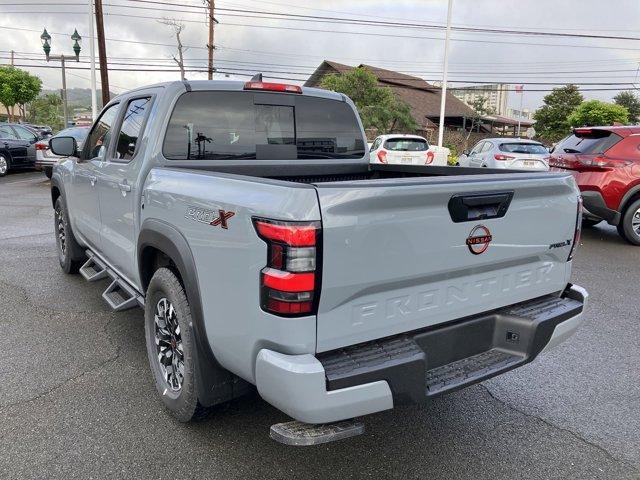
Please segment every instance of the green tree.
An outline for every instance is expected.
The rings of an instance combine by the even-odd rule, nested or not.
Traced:
[[[24,105],[37,97],[41,90],[41,82],[39,78],[34,76],[23,70],[9,66],[0,66],[0,103],[4,104],[6,109],[9,120],[13,121],[12,108],[17,105],[24,115]]]
[[[590,100],[580,104],[568,118],[569,124],[574,127],[604,125],[612,125],[615,123],[627,124],[629,120],[629,111],[624,107],[620,105],[608,103],[597,100]]]
[[[478,127],[482,124],[482,120],[484,116],[494,114],[493,110],[487,104],[488,98],[484,96],[480,96],[475,98],[470,107],[474,110],[474,115],[470,118],[471,124],[469,129],[465,138],[465,149],[467,146],[467,144],[472,131],[477,127]]]
[[[321,85],[324,88],[345,94],[355,103],[365,128],[376,128],[380,134],[399,130],[404,131],[414,131],[419,127],[412,115],[410,106],[396,97],[389,87],[378,87],[377,78],[373,73],[364,67],[359,67],[342,74],[330,74],[323,78]]]
[[[551,142],[558,141],[569,133],[570,127],[568,118],[571,114],[584,100],[577,86],[570,84],[563,87],[556,88],[543,99],[544,105],[534,113],[534,118],[536,121],[535,128],[539,136]]]
[[[28,109],[29,113],[28,118],[31,123],[50,126],[55,130],[59,130],[63,128],[62,109],[62,100],[59,95],[51,93],[47,94],[41,95],[30,103]]]
[[[617,94],[613,99],[616,104],[624,107],[628,109],[629,115],[629,121],[634,124],[638,123],[640,119],[640,100],[633,92],[629,91],[624,91]]]

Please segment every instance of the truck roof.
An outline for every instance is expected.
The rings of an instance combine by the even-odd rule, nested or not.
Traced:
[[[182,91],[186,88],[197,91],[210,90],[243,91],[247,82],[238,80],[185,80],[184,82],[180,81],[163,82],[140,87],[122,93],[116,98],[151,89],[165,88],[168,91],[174,89]],[[302,94],[338,100],[343,100],[346,98],[343,94],[327,90],[311,87],[301,86]],[[285,83],[283,82],[264,82],[267,83]],[[268,93],[285,93],[283,92],[265,92]]]

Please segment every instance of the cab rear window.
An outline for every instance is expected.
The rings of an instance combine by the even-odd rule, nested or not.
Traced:
[[[429,147],[426,141],[421,139],[411,139],[399,138],[395,139],[391,138],[393,139],[388,139],[385,143],[384,148],[391,151],[427,151]]]
[[[220,91],[194,91],[182,95],[177,102],[169,122],[163,145],[164,156],[171,160],[232,160],[241,159],[274,160],[363,158],[366,144],[354,111],[347,103],[337,100],[297,95]]]
[[[599,154],[604,152],[620,141],[622,137],[612,132],[605,130],[586,130],[582,132],[577,132],[561,141],[554,150],[554,153],[592,154]]]
[[[549,154],[548,150],[541,144],[531,143],[522,143],[512,142],[510,143],[503,143],[499,145],[500,151],[512,153],[531,154]]]

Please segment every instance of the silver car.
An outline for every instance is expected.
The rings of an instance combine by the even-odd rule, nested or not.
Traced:
[[[49,147],[49,138],[36,143],[36,155],[35,168],[44,172],[47,177],[51,179],[53,165],[63,158],[54,154]],[[56,134],[55,137],[64,136],[70,136],[75,138],[79,149],[81,149],[84,141],[91,127],[87,126],[85,127],[71,127],[63,130]]]
[[[526,139],[501,137],[485,139],[477,143],[470,152],[464,152],[459,161],[459,166],[478,167],[485,167],[499,169],[532,170],[543,171],[549,170],[549,152],[545,146],[538,142]]]

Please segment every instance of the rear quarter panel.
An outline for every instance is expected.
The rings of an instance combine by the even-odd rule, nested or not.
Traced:
[[[222,366],[250,382],[254,382],[255,357],[261,348],[269,348],[287,354],[315,353],[316,317],[282,318],[263,312],[260,306],[259,275],[267,260],[266,244],[256,235],[252,220],[253,216],[285,220],[310,221],[321,220],[315,189],[311,186],[232,175],[218,174],[180,169],[154,168],[150,172],[144,188],[145,207],[142,211],[142,221],[153,218],[166,222],[177,228],[187,241],[195,261],[207,339],[216,358]],[[187,213],[193,208],[217,213],[219,209],[235,213],[228,221],[228,229],[195,220]]]

